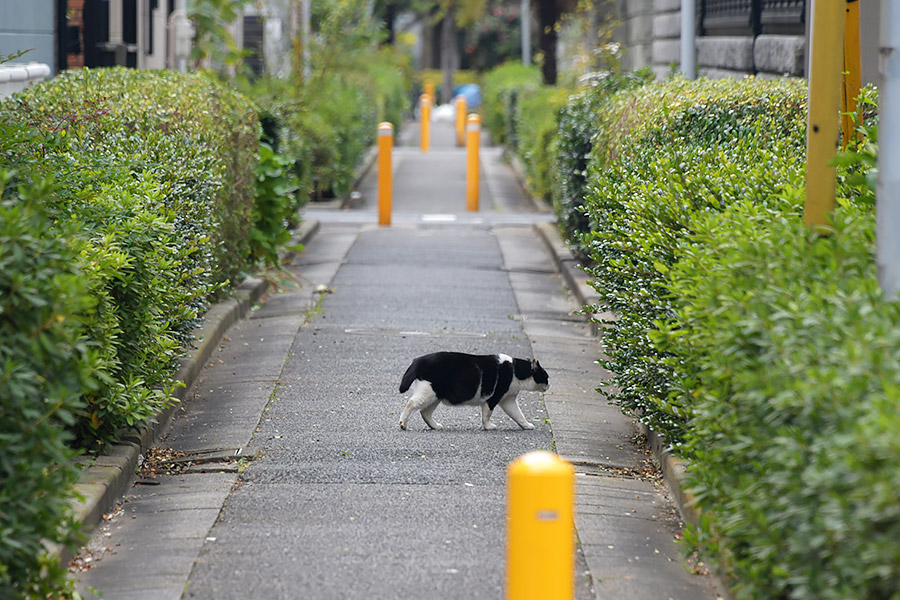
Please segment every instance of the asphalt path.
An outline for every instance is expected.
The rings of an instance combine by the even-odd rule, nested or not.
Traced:
[[[497,598],[502,595],[504,571],[505,473],[508,463],[529,450],[554,447],[539,393],[523,395],[523,411],[537,429],[525,432],[502,413],[494,414],[498,430],[482,431],[478,408],[439,408],[434,416],[445,425],[442,431],[430,431],[416,414],[408,431],[401,431],[397,423],[404,400],[397,390],[402,373],[414,357],[437,349],[531,357],[531,347],[515,316],[518,310],[496,239],[489,229],[406,228],[361,230],[330,286],[319,315],[297,333],[274,395],[251,442],[250,453],[262,455],[248,467],[212,530],[191,575],[187,598]]]

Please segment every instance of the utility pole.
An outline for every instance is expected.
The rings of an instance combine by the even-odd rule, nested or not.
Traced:
[[[521,58],[523,65],[530,65],[532,53],[531,46],[531,13],[530,0],[521,0],[520,5],[521,33]]]
[[[311,4],[312,0],[302,0],[301,7],[302,57],[302,71],[304,84],[308,83],[310,76],[310,54],[311,32]]]
[[[892,298],[900,291],[900,213],[900,171],[896,168],[900,160],[900,3],[893,0],[881,0],[880,63],[882,82],[879,93],[879,123],[878,180],[876,194],[876,263],[879,282],[887,297]]]
[[[696,11],[695,0],[681,0],[681,71],[685,78],[689,80],[696,80]]]

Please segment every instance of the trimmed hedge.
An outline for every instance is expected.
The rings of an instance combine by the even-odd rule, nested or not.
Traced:
[[[98,358],[86,336],[86,324],[96,306],[89,292],[88,281],[78,264],[78,245],[68,242],[77,234],[72,228],[55,226],[41,206],[50,198],[50,190],[45,183],[10,188],[10,172],[0,170],[0,341],[0,448],[0,563],[0,598],[47,598],[60,592],[66,569],[47,555],[44,541],[72,547],[77,542],[68,499],[79,472],[74,465],[70,429],[83,412],[82,390],[97,388]],[[2,126],[0,133],[9,134],[10,128]]]
[[[485,74],[483,86],[483,123],[495,143],[505,145],[513,150],[517,149],[516,124],[516,110],[519,97],[523,92],[537,90],[541,87],[542,77],[538,67],[522,65],[518,62],[511,62],[500,66]]]
[[[53,177],[57,183],[45,206],[53,222],[77,224],[83,244],[79,257],[97,306],[87,327],[92,346],[102,362],[101,386],[85,396],[86,410],[72,426],[80,446],[92,450],[116,438],[121,428],[146,422],[171,401],[172,375],[182,348],[191,344],[191,332],[205,309],[205,303],[247,264],[249,249],[248,234],[255,191],[255,171],[258,128],[255,112],[247,101],[207,75],[119,69],[71,71],[31,88],[0,105],[0,120],[23,123],[42,135],[6,148],[7,164],[19,165],[18,181]]]
[[[515,152],[522,162],[526,176],[526,184],[533,195],[545,199],[550,197],[552,185],[551,178],[550,159],[551,149],[557,134],[559,110],[565,105],[569,96],[568,89],[545,86],[533,91],[527,91],[520,94],[515,113],[511,116],[515,119],[516,143]]]
[[[586,192],[589,160],[595,142],[602,133],[599,126],[601,115],[605,112],[607,101],[617,92],[642,85],[652,80],[653,76],[649,69],[626,73],[608,72],[593,81],[591,87],[572,96],[559,112],[557,133],[550,152],[551,194],[558,227],[575,252],[585,259],[587,251],[580,245],[581,237],[589,231],[589,220],[582,206]]]
[[[664,287],[668,271],[679,258],[679,243],[693,232],[693,219],[705,213],[722,211],[737,200],[761,203],[802,184],[805,152],[805,87],[798,81],[723,80],[690,82],[678,79],[660,84],[650,84],[617,94],[598,116],[598,132],[588,168],[588,193],[584,201],[591,223],[591,232],[581,240],[593,262],[589,269],[604,308],[617,314],[615,320],[607,324],[604,340],[608,356],[602,364],[616,375],[602,393],[629,413],[639,415],[644,422],[675,445],[682,440],[690,413],[691,397],[675,385],[678,357],[655,348],[650,337],[657,321],[670,317],[672,309],[671,293]]]
[[[624,92],[610,99],[592,157],[587,205],[594,230],[587,238],[597,288],[619,319],[606,325],[607,366],[616,371],[604,393],[664,435],[688,462],[688,487],[702,513],[701,525],[686,532],[687,543],[726,576],[737,599],[900,598],[900,505],[895,492],[900,482],[899,364],[895,357],[900,335],[900,304],[883,297],[876,280],[873,176],[875,126],[860,128],[868,137],[838,158],[838,203],[828,235],[807,229],[802,220],[805,125],[805,85],[798,81],[685,82],[677,80]],[[868,111],[874,101],[867,91],[862,107]]]

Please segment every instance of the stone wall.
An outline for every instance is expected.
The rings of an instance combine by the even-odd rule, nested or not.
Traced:
[[[752,74],[761,77],[804,76],[806,68],[806,40],[804,35],[779,35],[764,34],[756,36],[709,36],[696,38],[698,76],[714,79]],[[629,70],[650,66],[657,78],[664,78],[680,67],[681,39],[680,0],[617,0],[616,7],[620,24],[616,31],[616,40],[624,46],[623,69]]]

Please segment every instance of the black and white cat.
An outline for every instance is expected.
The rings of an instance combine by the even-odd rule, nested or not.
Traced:
[[[453,352],[438,352],[416,358],[407,369],[400,384],[400,393],[404,393],[412,387],[413,393],[402,413],[400,420],[400,429],[407,430],[408,418],[413,411],[419,410],[428,427],[438,430],[442,428],[441,424],[433,420],[432,415],[438,404],[455,405],[480,405],[482,409],[482,422],[485,430],[496,429],[495,425],[489,422],[492,412],[498,404],[522,429],[534,429],[534,425],[526,420],[517,402],[518,391],[546,391],[549,386],[548,374],[537,361],[514,358],[504,354],[490,355],[476,355]]]

